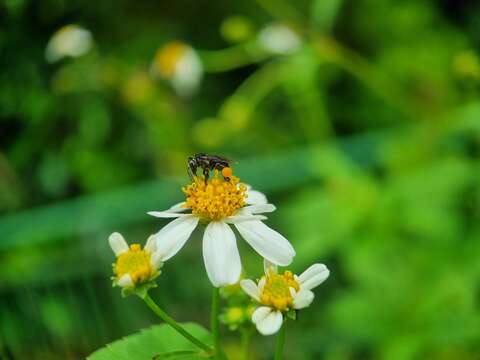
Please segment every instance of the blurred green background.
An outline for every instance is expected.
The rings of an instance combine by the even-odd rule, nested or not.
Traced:
[[[147,216],[146,211],[163,209],[182,199],[180,187],[188,182],[184,160],[198,150],[236,158],[235,174],[265,193],[278,208],[267,223],[287,236],[298,251],[292,267],[298,272],[314,262],[324,262],[332,270],[329,280],[316,290],[316,299],[288,331],[285,356],[290,359],[479,359],[480,349],[480,30],[480,2],[472,0],[302,0],[298,1],[268,0],[233,2],[180,0],[175,2],[131,1],[3,0],[0,4],[0,359],[79,359],[111,341],[159,322],[137,298],[122,299],[110,280],[113,255],[107,244],[108,233],[120,230],[129,241],[143,241],[167,222]],[[201,258],[201,240],[198,233],[176,257],[167,262],[153,295],[175,318],[208,324],[210,287]],[[256,278],[261,272],[261,259],[240,240],[245,274]],[[270,359],[273,352],[274,337],[255,337],[250,359]],[[224,328],[226,348],[234,360],[240,346],[233,333]]]

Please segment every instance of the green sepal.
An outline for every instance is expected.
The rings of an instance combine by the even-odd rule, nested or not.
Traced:
[[[161,273],[161,271],[157,271],[148,281],[131,288],[122,287],[121,292],[122,297],[124,298],[131,295],[136,295],[143,299],[147,294],[149,290],[158,286],[155,280]],[[118,284],[116,282],[116,277],[112,277],[112,286],[117,288]]]
[[[297,316],[297,310],[293,309],[289,309],[286,313],[286,317],[293,320],[296,320]]]
[[[144,299],[150,289],[155,288],[158,286],[155,281],[151,280],[147,282],[137,286],[134,288],[126,288],[122,289],[122,297],[126,297],[130,295],[136,295],[143,299]]]

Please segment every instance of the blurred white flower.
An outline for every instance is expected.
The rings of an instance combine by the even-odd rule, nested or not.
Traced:
[[[195,178],[194,182],[182,189],[186,195],[186,201],[161,212],[151,211],[150,215],[162,218],[176,218],[159,231],[155,236],[157,241],[157,249],[165,260],[175,255],[184,245],[200,222],[206,225],[203,237],[203,256],[208,277],[214,286],[219,287],[233,284],[239,281],[241,270],[241,262],[235,235],[230,225],[234,225],[242,237],[263,257],[268,259],[272,262],[284,266],[290,264],[295,254],[293,247],[286,238],[262,222],[266,217],[260,214],[274,211],[275,207],[267,202],[265,195],[253,190],[240,182],[229,170],[228,177],[229,181],[219,178],[215,173],[215,177],[206,181],[202,178]]]
[[[268,52],[273,54],[284,55],[291,54],[297,51],[300,47],[302,43],[301,39],[297,33],[289,26],[281,23],[276,23],[265,26],[260,32],[258,36],[258,42],[263,49]]]
[[[91,32],[77,25],[70,24],[63,27],[53,34],[47,45],[45,53],[46,60],[52,63],[57,61],[64,57],[78,57],[87,53],[92,48],[93,42]]]
[[[157,50],[151,67],[151,71],[154,76],[158,76],[169,81],[177,94],[184,97],[191,96],[196,93],[200,85],[203,75],[203,66],[197,52],[190,46],[184,43],[176,41],[169,43]]]
[[[147,283],[151,281],[160,275],[160,268],[162,265],[162,260],[160,254],[157,250],[155,240],[153,235],[149,237],[144,248],[137,244],[128,245],[123,236],[119,233],[115,232],[109,236],[109,242],[110,246],[117,257],[116,261],[113,265],[113,270],[115,275],[113,279],[115,285],[127,289],[133,289],[140,285]]]
[[[240,284],[242,288],[249,296],[262,305],[255,310],[252,316],[252,321],[256,326],[258,331],[263,335],[271,335],[277,332],[280,328],[284,320],[283,315],[290,310],[298,310],[308,307],[312,302],[314,298],[314,294],[311,290],[325,281],[329,275],[329,271],[324,264],[315,264],[311,266],[299,276],[295,275],[291,271],[286,271],[282,274],[278,273],[276,265],[265,260],[265,275],[256,283],[252,280],[241,280]]]

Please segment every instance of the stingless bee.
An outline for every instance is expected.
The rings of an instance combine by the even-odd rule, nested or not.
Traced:
[[[205,180],[206,183],[211,171],[215,169],[221,172],[225,180],[229,181],[229,177],[232,175],[232,171],[230,165],[233,161],[222,156],[214,155],[210,155],[203,153],[198,153],[188,158],[187,167],[188,173],[192,181],[196,175],[198,167],[202,169]]]

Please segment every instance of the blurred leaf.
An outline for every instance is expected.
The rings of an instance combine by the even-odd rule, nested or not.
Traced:
[[[75,199],[5,217],[0,220],[0,249],[29,244],[57,238],[92,232],[113,227],[120,224],[125,225],[131,224],[147,218],[146,212],[157,209],[168,208],[172,204],[180,201],[182,197],[181,188],[182,184],[180,180],[165,180],[156,182],[151,182],[93,195],[85,196]],[[315,169],[311,166],[311,157],[319,153],[314,146],[308,149],[300,148],[271,155],[260,156],[244,161],[239,161],[235,171],[241,176],[242,180],[265,192],[276,192],[306,183],[314,178]],[[371,142],[375,137],[368,136],[364,138],[354,138],[351,143],[347,140],[343,145],[347,151],[361,158],[365,165],[372,164],[371,151]],[[356,151],[357,147],[368,148],[369,152]],[[295,171],[286,171],[286,169],[295,169]]]
[[[312,21],[315,28],[320,31],[325,32],[330,32],[335,24],[337,17],[343,2],[343,0],[314,0],[312,6]]]

